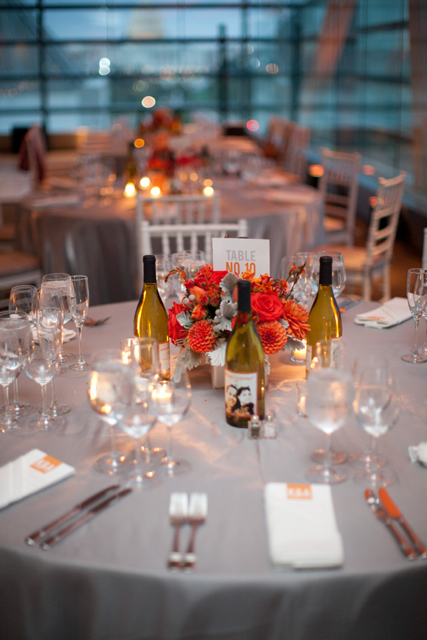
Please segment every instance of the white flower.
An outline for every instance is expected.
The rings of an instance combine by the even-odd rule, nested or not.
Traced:
[[[305,348],[305,346],[304,342],[288,335],[288,337],[284,350],[293,351],[297,350],[301,350]]]
[[[194,351],[187,345],[183,351],[179,355],[177,359],[176,366],[178,368],[186,368],[190,370],[198,366],[201,362],[204,354],[198,353]]]
[[[216,316],[213,322],[213,328],[215,332],[219,332],[225,330],[230,332],[232,328],[232,324],[231,322],[234,317],[236,313],[237,308],[237,304],[227,299],[221,301],[219,309],[216,312]]]
[[[178,322],[184,329],[189,330],[192,326],[194,323],[194,321],[189,313],[185,311],[182,311],[178,314],[177,314],[176,318]]]
[[[226,344],[227,344],[225,338],[220,344],[220,345],[213,350],[205,354],[209,363],[213,366],[224,366],[225,362]]]
[[[227,294],[231,295],[238,280],[238,277],[233,273],[228,273],[222,280],[220,284],[220,286],[221,290]]]

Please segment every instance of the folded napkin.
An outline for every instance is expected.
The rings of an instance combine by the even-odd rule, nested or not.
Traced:
[[[381,306],[369,312],[356,315],[355,319],[355,323],[379,329],[389,328],[404,322],[412,317],[406,298],[394,297]]]
[[[35,199],[31,203],[31,208],[41,208],[53,206],[64,205],[76,205],[80,203],[82,198],[77,194],[72,194],[68,195],[62,194],[58,194],[47,197]]]
[[[68,477],[75,474],[74,468],[50,456],[42,451],[34,448],[33,450],[0,468],[0,510],[8,505],[39,491]]]
[[[304,204],[312,202],[316,198],[316,193],[304,190],[288,189],[282,191],[277,189],[275,190],[270,190],[265,194],[265,198],[270,201],[275,202],[281,203],[300,204]]]
[[[337,567],[343,564],[344,556],[341,536],[337,528],[334,511],[330,486],[325,485],[309,484],[300,485],[280,483],[268,483],[265,488],[265,502],[270,556],[274,565],[280,566],[289,565],[295,568],[318,568]]]
[[[280,174],[264,175],[262,174],[257,176],[249,175],[245,178],[247,182],[254,185],[270,187],[288,185],[291,181],[285,176]]]
[[[64,326],[63,331],[63,343],[68,342],[73,339],[76,335],[76,331],[67,329]],[[38,338],[37,329],[32,329],[33,338],[34,342],[38,344]]]
[[[409,446],[408,449],[410,458],[412,462],[419,462],[427,467],[427,442],[423,442],[416,446]]]

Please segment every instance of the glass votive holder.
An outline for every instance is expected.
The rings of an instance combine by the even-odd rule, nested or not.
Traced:
[[[277,438],[277,425],[274,413],[268,413],[265,417],[263,424],[263,438],[268,439],[273,439]]]
[[[299,416],[305,418],[307,417],[306,412],[306,395],[307,397],[306,381],[305,380],[301,381],[298,381],[296,385],[297,395],[297,412]]]

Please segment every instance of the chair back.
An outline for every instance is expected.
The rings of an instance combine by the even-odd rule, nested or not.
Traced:
[[[210,197],[202,195],[183,195],[163,196],[156,198],[143,196],[138,193],[136,208],[140,219],[148,219],[154,224],[201,224],[208,221],[214,224],[218,224],[221,219],[221,210],[220,195],[216,194]]]
[[[374,264],[391,264],[392,256],[403,195],[406,172],[402,172],[397,177],[387,180],[383,178],[379,178],[379,184],[376,196],[376,203],[371,215],[366,248],[366,259],[365,268],[371,268]]]
[[[319,189],[323,198],[325,216],[330,216],[340,223],[337,230],[328,235],[328,242],[344,243],[351,247],[354,243],[354,229],[358,190],[358,181],[361,157],[359,153],[347,153],[337,152],[327,149],[322,149],[321,160],[324,172],[319,181]]]
[[[299,177],[301,182],[305,182],[306,180],[307,153],[310,139],[310,129],[299,125],[293,122],[292,125],[289,136],[288,146],[284,163],[284,168],[286,172],[291,173]]]
[[[150,225],[147,220],[139,219],[137,223],[138,227],[137,234],[140,263],[142,267],[142,257],[147,254],[159,254],[170,255],[174,252],[204,250],[207,263],[212,263],[212,238],[217,237],[224,237],[231,234],[237,237],[247,237],[247,223],[245,219],[241,219],[236,223],[218,223],[192,224]]]

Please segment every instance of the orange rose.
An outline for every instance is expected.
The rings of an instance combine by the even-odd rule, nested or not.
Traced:
[[[201,304],[197,304],[194,308],[191,317],[196,320],[199,320],[206,317],[207,313],[207,309]]]
[[[174,302],[172,307],[169,309],[168,324],[168,330],[169,336],[173,344],[177,346],[177,341],[183,339],[187,336],[187,331],[182,327],[178,321],[176,316],[180,313],[186,309],[182,304],[178,304]]]
[[[276,294],[266,293],[253,293],[251,296],[252,310],[258,317],[260,322],[267,321],[278,320],[283,317],[283,313],[284,309],[283,304],[278,298]]]

